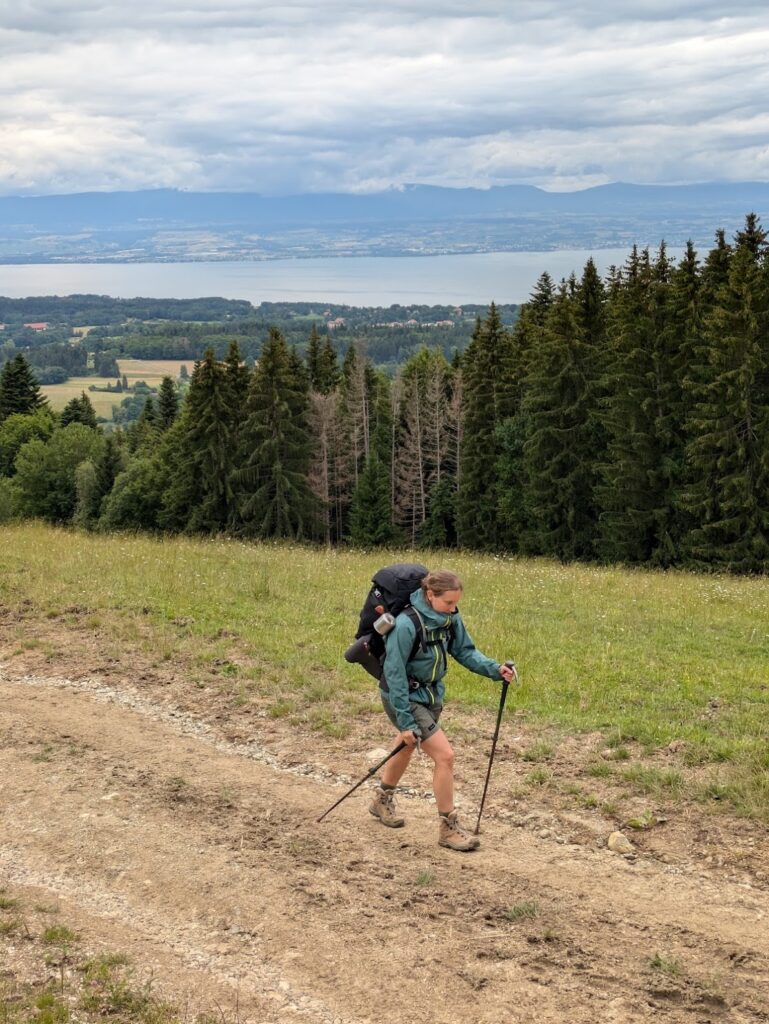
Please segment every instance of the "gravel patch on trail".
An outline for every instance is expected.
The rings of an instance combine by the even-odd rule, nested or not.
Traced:
[[[15,676],[9,675],[7,666],[0,664],[0,682],[13,682],[32,687],[62,689],[88,694],[96,700],[128,708],[155,721],[162,722],[172,727],[179,735],[196,737],[208,743],[216,750],[249,758],[264,764],[277,771],[303,776],[333,780],[332,774],[311,764],[285,765],[275,756],[255,742],[245,743],[233,743],[218,737],[215,730],[205,722],[179,709],[163,707],[126,688],[119,689],[106,685],[103,681],[93,678],[74,679],[61,677],[30,674]],[[345,780],[339,779],[340,784]]]

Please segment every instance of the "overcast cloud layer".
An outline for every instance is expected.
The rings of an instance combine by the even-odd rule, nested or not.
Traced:
[[[601,2],[441,0],[332,0],[274,5],[246,0],[132,0],[116,3],[82,0],[13,0],[0,12],[0,194],[31,194],[158,187],[274,193],[373,190],[414,181],[453,186],[529,183],[552,189],[570,189],[619,180],[645,183],[769,179],[769,14],[764,2]]]

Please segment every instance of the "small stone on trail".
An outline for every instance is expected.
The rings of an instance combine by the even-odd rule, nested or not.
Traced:
[[[368,751],[365,756],[367,762],[371,765],[376,764],[388,755],[389,751],[382,748],[375,748]]]
[[[609,836],[607,845],[610,851],[625,855],[634,853],[635,849],[633,845],[622,832],[616,831]]]

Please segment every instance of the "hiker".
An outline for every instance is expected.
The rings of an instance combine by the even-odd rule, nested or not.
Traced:
[[[467,632],[457,608],[464,586],[456,574],[447,570],[429,571],[410,598],[411,608],[417,612],[424,627],[424,643],[416,645],[417,629],[412,614],[401,612],[387,637],[380,693],[385,712],[407,746],[384,766],[370,811],[385,826],[396,828],[406,824],[394,806],[394,791],[409,764],[417,742],[434,762],[433,789],[439,815],[439,844],[457,851],[469,851],[477,848],[481,841],[460,826],[454,804],[453,749],[438,723],[443,707],[447,654],[471,671],[490,678],[511,681],[516,677],[515,668],[502,665],[479,652]]]

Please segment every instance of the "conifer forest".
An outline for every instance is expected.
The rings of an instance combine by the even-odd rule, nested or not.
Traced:
[[[435,348],[420,349],[390,378],[369,361],[364,347],[351,343],[343,357],[313,327],[304,358],[272,327],[253,370],[244,365],[237,342],[221,360],[210,349],[197,361],[184,397],[170,378],[146,402],[139,420],[124,430],[103,433],[85,394],[57,416],[49,410],[23,353],[7,362],[0,376],[0,519],[36,517],[93,530],[138,530],[288,539],[332,545],[450,547],[587,561],[762,573],[769,568],[769,252],[766,232],[751,214],[733,240],[718,231],[712,250],[699,255],[691,244],[675,266],[664,250],[635,250],[603,280],[590,260],[580,275],[556,284],[544,273],[513,327],[504,326],[495,305],[477,324],[470,345],[452,360]]]

